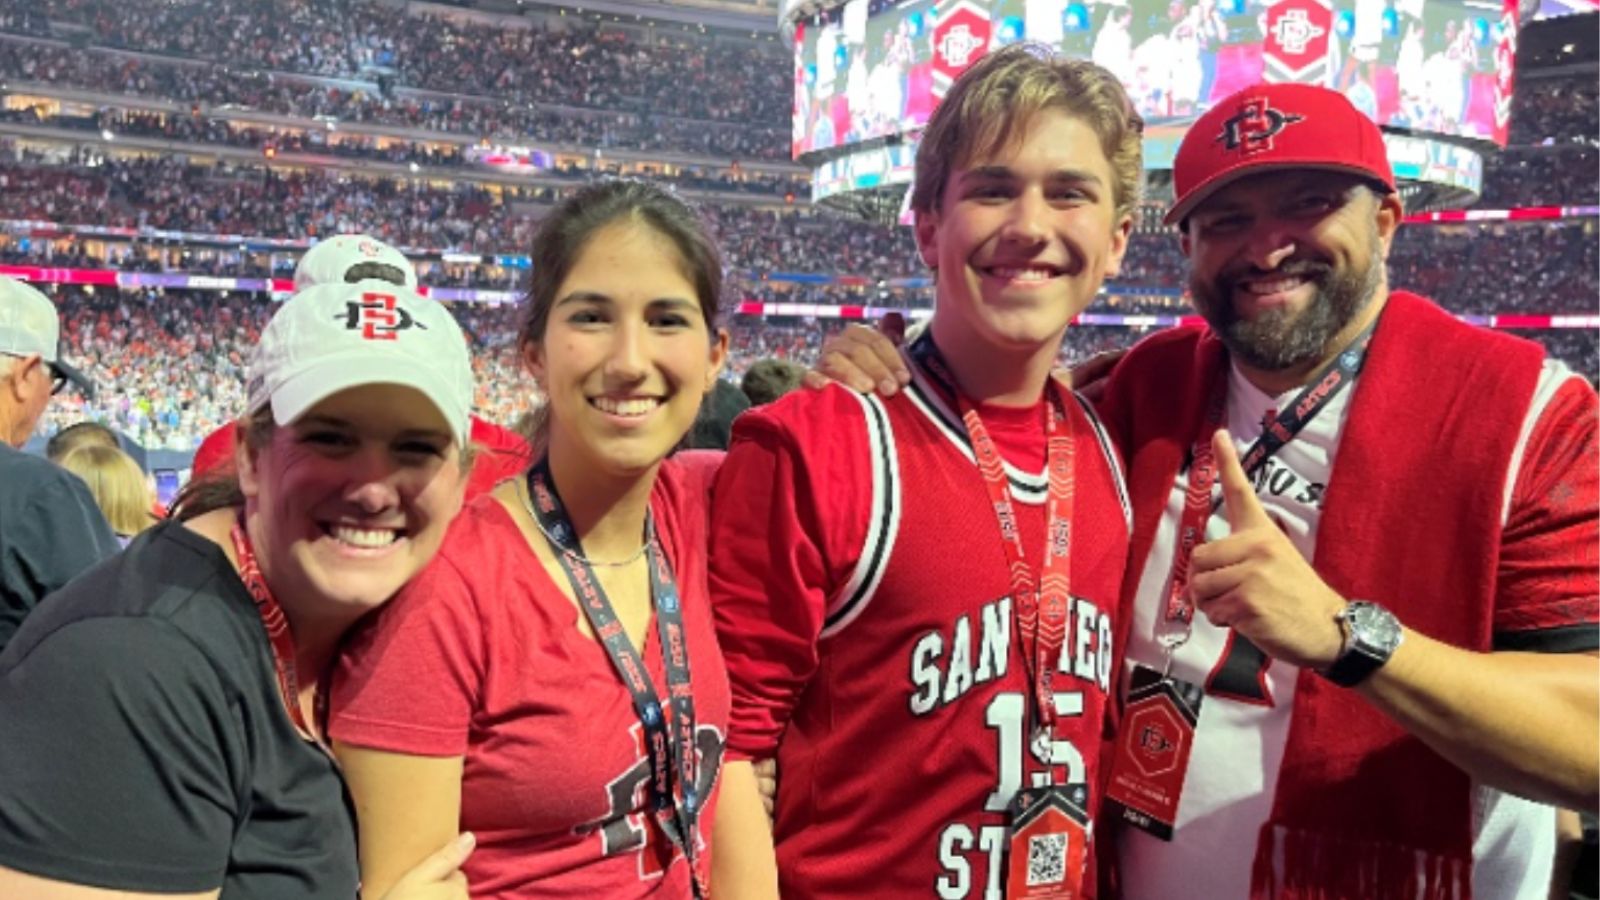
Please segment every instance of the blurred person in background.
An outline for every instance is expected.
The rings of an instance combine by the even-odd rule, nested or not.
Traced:
[[[100,423],[92,421],[81,421],[61,429],[48,439],[45,450],[46,457],[52,462],[60,464],[65,457],[76,449],[86,446],[98,446],[120,449],[121,443],[115,431]]]
[[[45,596],[118,548],[118,542],[82,481],[47,460],[21,452],[53,396],[72,382],[86,392],[90,386],[82,374],[59,359],[60,325],[56,306],[43,294],[22,282],[0,275],[0,649],[4,648],[20,624]]]
[[[45,447],[46,457],[60,466],[66,457],[80,448],[94,446],[118,450],[132,461],[141,475],[147,478],[144,454],[138,445],[104,424],[94,421],[80,421],[63,428],[50,437]],[[167,517],[167,509],[155,492],[152,479],[149,505],[147,511],[150,521],[155,522]],[[120,531],[116,532],[125,546],[128,535]],[[96,494],[97,503],[101,498]]]
[[[63,457],[59,464],[83,480],[121,545],[125,547],[133,537],[155,524],[157,520],[152,511],[156,501],[153,483],[130,456],[118,448],[91,443],[81,445]]]
[[[746,372],[739,386],[753,408],[773,402],[801,385],[807,370],[804,366],[790,360],[772,359],[762,359],[752,364]]]
[[[728,446],[734,420],[751,406],[751,402],[738,385],[720,378],[702,404],[694,424],[684,442],[684,449],[725,451]]]

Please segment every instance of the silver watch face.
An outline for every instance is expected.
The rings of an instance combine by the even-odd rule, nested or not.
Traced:
[[[1385,653],[1392,652],[1398,644],[1402,634],[1400,624],[1393,614],[1381,606],[1366,601],[1355,601],[1349,604],[1346,615],[1349,626],[1353,644]]]

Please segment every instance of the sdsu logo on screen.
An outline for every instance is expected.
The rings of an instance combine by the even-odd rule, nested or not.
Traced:
[[[938,52],[942,60],[952,68],[964,69],[969,65],[974,53],[982,47],[983,43],[971,33],[969,27],[963,24],[954,27],[942,37],[938,45]]]
[[[938,7],[938,15],[933,37],[933,92],[935,97],[942,98],[962,72],[986,53],[991,43],[993,27],[988,11],[968,0],[947,1]]]
[[[1327,71],[1333,27],[1333,9],[1328,0],[1283,0],[1267,10],[1263,48],[1265,81],[1273,82],[1320,83]]]
[[[1302,8],[1288,12],[1276,21],[1272,31],[1272,36],[1286,55],[1303,55],[1314,40],[1326,34],[1326,30],[1313,23]]]

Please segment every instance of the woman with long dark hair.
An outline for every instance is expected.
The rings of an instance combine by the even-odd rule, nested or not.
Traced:
[[[367,896],[376,896],[439,841],[465,827],[481,840],[466,870],[475,897],[692,897],[705,892],[707,848],[729,707],[726,675],[711,623],[704,565],[709,472],[669,456],[688,431],[726,356],[727,334],[715,326],[722,264],[700,219],[672,194],[643,182],[616,181],[583,189],[549,215],[534,242],[532,279],[519,337],[522,358],[547,399],[534,442],[538,460],[526,474],[469,505],[452,527],[438,559],[352,644],[335,691],[333,731],[362,821],[361,850]]]

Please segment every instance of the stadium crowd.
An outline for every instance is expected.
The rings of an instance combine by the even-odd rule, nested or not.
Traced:
[[[39,432],[45,436],[85,418],[106,422],[149,449],[189,450],[218,425],[237,415],[243,404],[243,371],[247,347],[252,346],[275,306],[266,295],[182,290],[114,290],[42,285],[62,309],[65,349],[97,386],[92,400],[75,393],[56,398]],[[491,421],[513,426],[533,404],[532,387],[515,354],[516,305],[452,304],[452,312],[467,333],[474,352],[478,413]],[[847,323],[841,319],[773,318],[733,315],[727,318],[733,350],[724,376],[737,382],[752,362],[769,357],[811,364],[825,339]],[[1592,378],[1600,371],[1596,330],[1590,329],[1546,329],[1522,332]],[[1102,351],[1130,346],[1150,329],[1086,325],[1069,330],[1060,356],[1066,364]],[[1183,314],[1187,311],[1181,299],[1142,298],[1118,304],[1097,304],[1090,312]]]
[[[464,135],[563,145],[697,153],[723,158],[778,159],[788,157],[788,126],[753,120],[715,117],[712,110],[747,106],[743,98],[754,90],[748,75],[709,80],[687,77],[679,83],[663,78],[655,91],[669,85],[675,101],[628,103],[606,108],[536,105],[495,96],[380,89],[377,84],[355,82],[323,83],[316,79],[277,75],[232,64],[181,62],[106,53],[82,52],[66,46],[6,40],[0,58],[0,77],[208,106],[216,117],[244,108],[310,119],[394,126]],[[578,72],[590,71],[592,54],[563,57],[563,67]],[[706,103],[685,111],[705,113],[705,117],[687,117],[670,111],[689,101]],[[777,71],[789,72],[786,61]]]
[[[96,49],[11,40],[0,58],[0,74],[28,80],[218,106],[396,125],[489,137],[514,136],[561,143],[707,152],[731,158],[781,158],[787,154],[791,60],[778,42],[650,29],[648,40],[571,15],[554,28],[533,20],[482,22],[413,11],[401,16],[376,3],[282,0],[266,3],[145,0],[52,0],[0,17],[0,31],[40,38],[87,38]],[[1594,79],[1574,75],[1527,80],[1519,91],[1512,146],[1576,143],[1593,145]],[[1514,191],[1541,187],[1540,171],[1573,163],[1592,169],[1593,156],[1555,160],[1512,151],[1490,165],[1533,170]],[[283,28],[317,39],[278,41]],[[428,154],[412,149],[404,159],[421,162]],[[156,56],[111,55],[113,49]],[[203,127],[210,133],[221,127],[214,119]],[[338,79],[340,83],[318,83],[305,78]]]
[[[1522,81],[1518,86],[1511,122],[1510,144],[1514,146],[1568,143],[1586,143],[1593,145],[1598,139],[1593,124],[1600,115],[1600,87],[1592,76],[1575,74],[1561,77],[1544,77]]]
[[[551,197],[546,190],[494,193],[479,186],[402,186],[395,181],[340,178],[316,171],[284,172],[266,167],[186,166],[173,159],[151,159],[75,169],[0,164],[0,219],[138,227],[281,238],[364,230],[403,245],[515,254],[523,251],[534,219],[508,211],[518,201],[544,203]],[[1534,222],[1407,226],[1398,235],[1390,262],[1397,281],[1430,296],[1448,297],[1456,312],[1561,314],[1591,312],[1599,286],[1594,218]],[[739,274],[730,282],[730,299],[841,305],[927,306],[928,290],[892,288],[881,298],[879,281],[926,276],[906,228],[880,226],[815,210],[768,210],[710,204],[701,206],[722,241],[728,268]],[[0,255],[10,262],[247,277],[287,276],[294,257],[173,246],[113,244],[95,257],[73,241],[31,241],[24,252],[16,241],[0,240]],[[1120,296],[1103,311],[1160,314],[1179,309],[1185,259],[1171,231],[1141,233],[1135,238],[1116,285],[1167,292],[1168,297]],[[420,262],[427,284],[515,291],[524,272],[492,263],[475,264]],[[853,286],[795,284],[764,277],[772,273],[855,276]],[[1537,267],[1512,264],[1534,255],[1548,262]]]
[[[741,172],[733,159],[781,158],[787,154],[790,60],[781,44],[642,27],[630,34],[569,15],[556,28],[528,20],[512,26],[333,0],[201,3],[196,0],[48,0],[0,12],[0,77],[132,95],[129,102],[86,114],[12,104],[0,120],[185,142],[425,166],[425,177],[395,178],[265,162],[202,162],[173,154],[136,156],[87,145],[48,151],[0,138],[0,219],[293,240],[363,230],[402,246],[485,255],[526,253],[535,217],[571,187],[490,185],[449,179],[448,168],[467,164],[461,140],[417,142],[355,134],[326,120],[396,125],[480,139],[517,138],[602,148],[699,151],[729,163],[676,169],[670,180],[683,190],[745,193],[773,199],[772,208],[703,203],[731,270],[724,301],[926,308],[932,295],[908,230],[779,202],[808,192],[803,180]],[[238,360],[271,309],[264,298],[182,291],[93,293],[63,288],[75,349],[87,357],[102,388],[90,410],[60,403],[51,415],[56,424],[89,414],[106,417],[152,446],[182,447],[238,407]],[[1453,313],[1591,314],[1599,285],[1594,218],[1541,223],[1410,226],[1401,231],[1389,262],[1394,283],[1447,301]],[[1519,89],[1510,149],[1488,156],[1482,207],[1599,203],[1593,127],[1597,91],[1590,77],[1566,75],[1527,79]],[[288,277],[295,255],[210,242],[26,240],[0,235],[0,261],[243,277]],[[1145,230],[1136,237],[1115,286],[1089,312],[1127,315],[1185,315],[1183,255],[1171,230]],[[507,307],[457,306],[479,352],[480,405],[492,419],[512,422],[527,403],[518,366],[508,348],[514,325]],[[734,378],[753,360],[771,356],[808,362],[838,320],[732,318]],[[425,284],[519,291],[526,272],[488,260],[478,264],[429,256],[416,260]],[[1071,331],[1063,357],[1075,358],[1137,339],[1138,330],[1093,325]],[[1585,330],[1533,332],[1582,371],[1594,373],[1595,335]],[[296,130],[236,120],[240,107],[324,120]],[[566,166],[547,171],[574,186],[615,172],[597,157],[593,167]],[[212,374],[177,393],[154,390],[185,368]],[[134,97],[191,105],[189,114],[143,109]],[[224,325],[199,336],[191,323],[215,320]],[[285,28],[310,40],[278,40]]]
[[[456,247],[484,253],[525,252],[533,220],[512,210],[518,203],[545,204],[554,196],[549,189],[495,188],[465,182],[447,187],[431,182],[354,177],[330,171],[223,163],[191,164],[178,157],[79,159],[76,164],[45,166],[39,156],[13,148],[10,161],[0,141],[0,219],[45,220],[63,225],[88,224],[280,238],[365,230],[389,242],[408,247]],[[891,277],[916,272],[909,237],[902,231],[817,212],[775,212],[723,205],[706,207],[733,268],[767,271],[878,273]]]
[[[347,177],[330,171],[192,164],[171,156],[104,160],[92,168],[44,167],[28,162],[0,164],[7,195],[0,203],[5,218],[267,237],[304,237],[372,228],[384,240],[405,246],[466,247],[507,250],[525,245],[531,234],[530,219],[509,215],[509,205],[495,203],[493,195],[481,185],[460,184],[440,188],[429,183]],[[545,200],[537,191],[525,197],[519,189],[503,189],[506,200]]]
[[[429,170],[429,178],[448,177],[452,174],[438,169],[473,169],[471,155],[460,146],[436,142],[415,142],[333,132],[325,128],[290,130],[252,126],[222,119],[126,109],[105,109],[92,116],[50,115],[36,108],[0,111],[0,120],[74,129],[104,135],[156,138],[166,141],[259,149],[276,157],[282,154],[300,154],[320,163],[329,160],[365,160],[414,165]],[[660,166],[641,166],[636,169],[686,190],[774,197],[798,196],[809,193],[809,181],[797,176],[753,171],[737,165],[675,166],[667,175]],[[626,174],[619,164],[602,159],[585,159],[583,165],[551,158],[537,170],[538,176],[577,183],[613,175]]]
[[[1600,203],[1600,184],[1594,176],[1600,168],[1600,149],[1592,144],[1564,144],[1560,146],[1511,148],[1486,160],[1484,167],[1484,189],[1478,205],[1490,209],[1529,206],[1562,206]]]
[[[93,44],[243,67],[342,78],[392,77],[394,85],[533,103],[640,112],[706,120],[786,126],[791,108],[791,74],[787,52],[777,41],[746,41],[658,34],[654,41],[642,43],[620,30],[588,25],[576,17],[564,17],[559,29],[528,22],[481,22],[412,11],[397,16],[394,6],[371,2],[335,0],[48,0],[35,6],[52,24],[88,28]],[[284,41],[285,32],[304,38]]]

